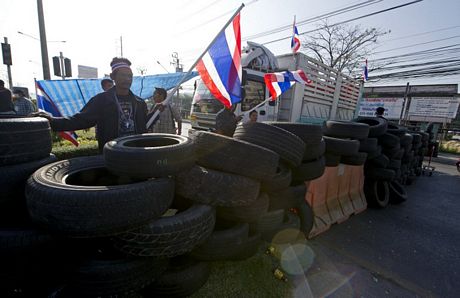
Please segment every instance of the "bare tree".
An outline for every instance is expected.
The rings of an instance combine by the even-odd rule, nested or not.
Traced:
[[[303,46],[304,51],[325,64],[339,71],[351,73],[363,64],[364,59],[369,56],[372,51],[372,45],[376,44],[378,38],[390,32],[374,28],[363,29],[359,26],[337,25],[330,25],[327,20],[318,26],[318,30],[304,39]]]

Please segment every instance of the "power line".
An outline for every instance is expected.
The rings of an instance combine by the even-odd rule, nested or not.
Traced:
[[[383,41],[381,42],[387,43],[385,42],[390,42],[402,39],[404,39],[412,37],[425,35],[438,32],[444,31],[460,27],[460,25],[456,26],[454,26],[442,28],[430,31],[423,32],[421,33],[417,33],[400,37],[389,39]]]
[[[428,44],[437,42],[442,41],[448,40],[460,37],[460,35],[455,35],[457,36],[453,36],[441,39],[429,41],[430,42],[425,42],[421,43],[413,44],[406,46],[391,49],[375,52],[373,53],[376,54],[392,51],[401,49],[408,48],[415,46]]]
[[[396,9],[411,5],[420,2],[424,0],[416,0],[411,2],[410,2],[400,5],[392,7],[382,10],[368,14],[357,17],[343,21],[330,25],[329,26],[329,27],[333,27],[360,19],[375,15],[386,12]],[[291,38],[291,35],[286,37],[276,39],[263,43],[263,45],[265,45],[276,42]],[[325,26],[322,27],[301,33],[298,35],[302,35],[314,32],[321,30],[325,28]]]

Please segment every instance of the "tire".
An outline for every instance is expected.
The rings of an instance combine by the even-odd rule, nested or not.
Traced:
[[[340,162],[344,164],[351,165],[364,165],[367,159],[367,153],[363,152],[359,152],[355,155],[349,156],[341,156]]]
[[[97,260],[89,260],[82,264],[68,285],[63,289],[62,293],[64,297],[118,297],[135,293],[151,283],[156,279],[160,277],[167,267],[167,263],[166,259],[121,257],[120,255],[119,259]]]
[[[249,205],[245,206],[235,207],[217,207],[217,217],[229,221],[247,223],[253,222],[258,220],[258,218],[266,214],[269,209],[269,205],[270,201],[268,195],[264,193],[260,193],[258,199]]]
[[[271,193],[268,194],[269,198],[269,211],[273,211],[283,209],[287,209],[294,208],[299,206],[300,202],[305,199],[307,189],[305,184],[296,186],[292,186],[280,191]]]
[[[292,181],[302,183],[305,181],[313,180],[317,178],[322,176],[325,170],[326,161],[324,156],[317,160],[308,162],[304,162],[299,166],[293,169],[292,170]]]
[[[237,175],[203,168],[195,165],[191,170],[180,174],[176,176],[176,194],[196,202],[213,206],[233,207],[234,206],[246,206],[257,200],[259,194],[260,184],[258,181],[247,177]]]
[[[51,154],[52,145],[49,121],[39,117],[14,117],[6,118],[0,117],[0,166],[10,165],[29,162],[42,159],[47,157]]]
[[[413,136],[411,134],[407,133],[405,133],[402,137],[401,135],[400,143],[402,147],[405,147],[409,145],[410,144],[412,144],[413,140]]]
[[[382,153],[382,147],[379,145],[378,145],[376,150],[371,152],[369,152],[368,151],[367,160],[371,160],[381,155]]]
[[[168,209],[172,202],[174,194],[174,180],[168,178],[154,179],[137,182],[122,180],[109,174],[105,167],[102,156],[94,156],[60,161],[46,165],[35,172],[27,181],[26,192],[27,206],[32,219],[40,225],[53,231],[75,237],[98,237],[116,234],[141,226],[160,216]],[[122,184],[126,182],[130,184]]]
[[[239,140],[209,132],[199,131],[194,134],[194,140],[198,164],[207,168],[235,174],[241,175],[259,180],[269,179],[273,178],[276,174],[277,167],[279,162],[279,155],[272,151],[263,147]]]
[[[369,134],[369,125],[364,123],[355,122],[347,121],[341,121],[327,120],[323,128],[323,132],[325,136],[340,138],[348,138],[361,140],[367,138]]]
[[[368,203],[371,207],[378,208],[384,208],[388,205],[389,201],[389,187],[387,181],[373,180],[368,180],[366,177],[364,188],[366,199]]]
[[[335,167],[339,165],[341,157],[340,155],[330,154],[327,153],[324,155],[325,159],[325,163],[326,167]]]
[[[197,261],[188,256],[179,256],[169,260],[168,269],[155,281],[144,289],[142,291],[143,297],[188,297],[200,289],[207,281],[210,275],[210,263]]]
[[[401,168],[401,160],[393,159],[391,159],[388,164],[387,168],[391,169],[396,171],[397,170]]]
[[[257,123],[247,123],[238,125],[234,134],[235,139],[243,140],[269,149],[279,154],[280,158],[286,162],[292,167],[300,165],[304,155],[306,145],[299,137],[281,128],[271,125],[255,122]]]
[[[374,180],[389,181],[394,179],[395,177],[395,171],[390,169],[378,168],[367,168],[365,172],[365,177]]]
[[[388,125],[387,133],[400,137],[406,134],[407,130],[406,128],[389,122]]]
[[[368,161],[368,165],[372,166],[370,167],[381,168],[387,168],[387,167],[389,163],[389,159],[386,155],[382,154],[381,155],[375,158]]]
[[[249,227],[247,223],[243,224],[238,224],[226,227],[220,230],[215,230],[207,240],[207,241],[197,247],[191,252],[191,256],[197,260],[210,261],[218,261],[227,260],[241,253],[240,245],[246,241],[247,241],[249,233]]]
[[[297,213],[299,217],[300,221],[300,227],[302,232],[304,233],[305,237],[308,237],[312,228],[313,228],[314,220],[314,216],[313,211],[310,205],[304,200],[301,202],[297,208]]]
[[[262,179],[260,188],[262,192],[270,193],[271,192],[275,192],[283,189],[288,187],[291,183],[292,179],[292,172],[290,168],[282,162],[278,165],[278,167],[275,176],[270,179],[263,180]]]
[[[398,136],[388,133],[381,135],[378,139],[379,144],[384,147],[395,147],[399,145],[400,143],[400,139]]]
[[[357,154],[358,150],[359,152],[360,142],[357,140],[341,139],[332,137],[328,137],[327,136],[323,137],[326,143],[326,154],[345,155],[352,155]]]
[[[234,261],[238,261],[245,260],[253,256],[258,252],[259,248],[262,243],[262,239],[261,234],[255,233],[257,234],[249,234],[249,237],[244,241],[238,245],[238,250],[236,253],[229,257],[229,260]]]
[[[369,125],[369,132],[368,137],[372,137],[373,138],[378,137],[386,133],[388,124],[386,120],[381,118],[375,117],[359,117],[359,118],[352,120],[355,122],[367,124]]]
[[[297,241],[301,235],[300,228],[300,221],[299,217],[295,214],[289,211],[284,211],[284,217],[283,222],[279,226],[267,231],[262,234],[262,238],[266,241],[271,243],[280,244],[293,243]]]
[[[31,228],[12,228],[8,229],[4,228],[0,228],[0,253],[2,257],[6,257],[26,252],[36,252],[53,244],[54,240],[50,234],[46,232],[41,231]]]
[[[366,138],[361,140],[360,139],[360,144],[359,151],[368,153],[377,150],[378,143],[378,139],[376,138]]]
[[[316,159],[324,154],[325,143],[322,139],[323,134],[322,132],[322,128],[320,125],[300,123],[284,122],[263,122],[286,130],[292,133],[300,138],[306,145],[305,152],[303,157],[303,161],[308,161]]]
[[[390,183],[389,181],[389,197],[390,203],[395,204],[399,204],[405,202],[407,199],[407,194],[405,190],[401,184],[399,182],[395,181],[391,181]]]
[[[18,198],[24,198],[24,191],[26,182],[30,175],[34,173],[38,169],[43,166],[52,162],[56,161],[54,154],[50,154],[48,157],[37,160],[19,164],[6,166],[1,167],[0,190],[0,204]]]
[[[113,173],[120,176],[126,176],[137,179],[146,179],[154,177],[165,177],[176,174],[191,168],[195,162],[193,141],[187,137],[183,136],[168,134],[155,134],[144,134],[122,137],[106,143],[103,149],[104,158],[107,169]]]
[[[280,209],[276,210],[270,211],[261,217],[260,217],[258,221],[250,225],[251,232],[254,232],[263,234],[274,230],[281,226],[283,223],[285,215],[285,210],[283,209]]]
[[[214,228],[216,217],[216,213],[213,207],[205,205],[194,204],[194,205],[171,216],[165,216],[153,221],[147,225],[118,235],[114,238],[117,249],[130,255],[138,256],[173,257],[190,252],[195,246],[200,244],[206,240],[210,235]]]
[[[401,147],[400,149],[399,145],[391,148],[384,147],[382,152],[390,159],[396,159],[397,156],[399,156]]]

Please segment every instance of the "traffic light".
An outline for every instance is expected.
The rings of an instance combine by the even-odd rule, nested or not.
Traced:
[[[60,58],[58,56],[54,56],[52,59],[53,61],[53,65],[54,75],[60,77],[61,77],[61,71],[60,62]]]
[[[2,48],[3,64],[8,65],[12,65],[12,60],[11,49],[10,44],[4,43],[2,43],[1,46]]]
[[[72,76],[71,59],[67,58],[64,59],[65,76],[66,77],[70,77]]]

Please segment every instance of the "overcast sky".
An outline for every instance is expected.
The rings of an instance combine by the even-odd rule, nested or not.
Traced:
[[[43,0],[50,64],[52,69],[51,58],[61,51],[72,60],[73,76],[77,77],[77,65],[98,67],[100,77],[110,72],[109,64],[112,58],[121,54],[120,37],[123,36],[123,55],[132,61],[134,74],[138,75],[140,69],[146,69],[146,74],[156,74],[166,72],[156,61],[160,62],[170,72],[175,71],[171,63],[171,53],[177,52],[186,71],[242,1],[231,0],[176,0],[162,1],[136,0],[126,1],[80,0],[76,1],[62,0]],[[425,0],[415,4],[352,22],[365,28],[375,27],[392,32],[380,40],[378,51],[386,51],[368,58],[371,65],[372,59],[460,43],[460,0]],[[36,0],[0,0],[0,38],[7,37],[12,48],[13,62],[12,70],[13,84],[33,88],[33,78],[42,79],[40,43],[32,37],[39,37]],[[299,21],[364,1],[340,0],[314,1],[310,0],[248,0],[241,14],[242,38],[292,23],[294,14]],[[349,19],[412,1],[410,0],[384,0],[364,8],[329,18],[331,23]],[[276,55],[290,52],[290,40],[285,40],[267,45]],[[460,75],[413,82],[411,83],[460,83]],[[283,32],[251,40],[262,43],[290,35],[290,29]],[[300,33],[315,28],[316,23],[299,26]],[[7,80],[6,65],[0,64],[0,78]],[[31,36],[20,35],[18,30]],[[52,79],[57,79],[52,73]]]

